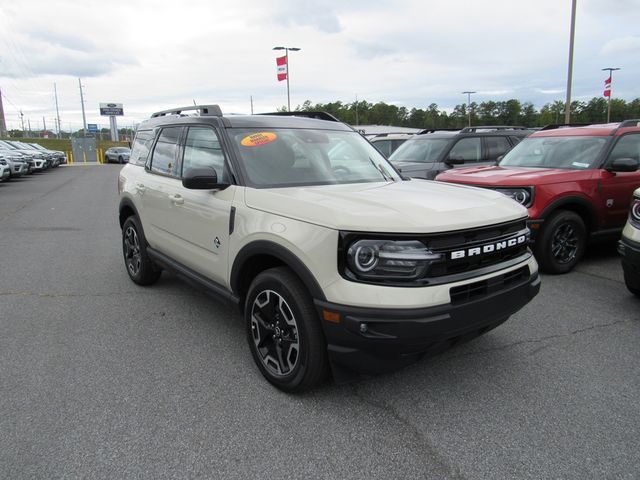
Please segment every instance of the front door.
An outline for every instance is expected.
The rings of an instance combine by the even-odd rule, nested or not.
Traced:
[[[604,228],[622,228],[627,219],[630,204],[634,190],[640,187],[640,171],[630,172],[610,172],[604,169],[600,170],[601,193],[601,203],[600,210],[605,212]],[[605,164],[605,168],[612,161],[618,158],[632,158],[640,161],[640,133],[631,133],[620,137],[611,152]]]

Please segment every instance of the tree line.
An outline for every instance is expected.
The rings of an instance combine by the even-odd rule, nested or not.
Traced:
[[[363,100],[351,103],[335,102],[314,104],[309,100],[296,107],[295,111],[324,111],[351,125],[390,125],[417,128],[461,128],[468,125],[468,112],[466,104],[456,105],[451,113],[441,110],[436,103],[432,103],[426,109],[401,107],[380,102],[374,104]],[[516,125],[530,127],[540,127],[545,125],[564,122],[565,101],[557,101],[548,103],[538,110],[529,102],[522,103],[517,98],[504,101],[487,101],[479,103],[473,102],[470,105],[472,125]],[[595,97],[588,101],[571,101],[571,123],[605,123],[607,115],[607,99]],[[633,118],[640,118],[640,97],[630,102],[620,99],[612,99],[610,117],[612,123]]]

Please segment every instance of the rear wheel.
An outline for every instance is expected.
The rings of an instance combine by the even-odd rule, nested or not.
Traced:
[[[127,272],[131,280],[140,285],[146,286],[155,283],[161,275],[161,270],[149,259],[146,249],[146,241],[137,217],[134,215],[127,218],[123,226],[122,233],[122,237],[123,255]]]
[[[559,274],[571,271],[583,255],[586,248],[587,231],[583,220],[579,215],[571,211],[561,210],[550,216],[544,223],[535,245],[535,253],[541,268],[545,273]]]
[[[290,392],[298,392],[310,389],[317,385],[325,378],[328,368],[326,345],[318,316],[309,293],[297,277],[287,268],[280,267],[267,270],[258,275],[251,284],[246,300],[244,309],[247,338],[251,352],[258,367],[265,378],[279,389]]]

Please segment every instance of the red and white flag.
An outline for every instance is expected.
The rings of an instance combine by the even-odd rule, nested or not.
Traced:
[[[277,57],[276,59],[277,69],[277,75],[278,81],[282,81],[287,79],[287,59],[286,55],[281,57]]]
[[[611,77],[608,77],[605,81],[605,85],[603,95],[606,97],[610,97],[611,93]]]

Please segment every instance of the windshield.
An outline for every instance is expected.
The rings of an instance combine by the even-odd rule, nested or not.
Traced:
[[[406,162],[433,163],[437,162],[443,151],[452,139],[446,138],[417,138],[406,141],[389,157],[392,162]]]
[[[234,129],[230,132],[241,161],[241,165],[251,185],[257,187],[276,187],[349,183],[399,181],[400,177],[379,152],[356,132],[298,129]]]
[[[571,136],[569,137],[542,137],[526,138],[507,153],[499,165],[504,166],[513,166],[543,168],[570,169],[584,169],[593,168],[599,155],[607,141],[605,137],[585,136]]]

